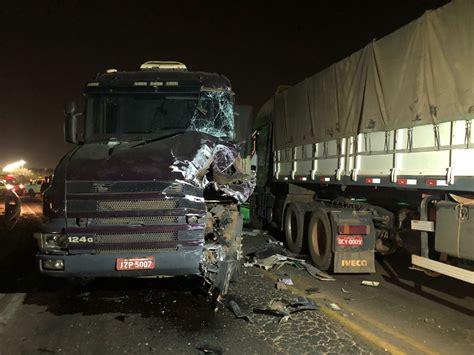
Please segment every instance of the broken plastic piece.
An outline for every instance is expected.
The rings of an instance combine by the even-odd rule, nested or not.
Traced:
[[[279,282],[281,282],[287,285],[294,285],[294,284],[291,278],[282,278],[284,279],[280,279]]]
[[[380,283],[381,282],[375,281],[371,281],[365,280],[361,282],[362,285],[374,287],[378,287]]]
[[[254,309],[254,313],[266,313],[284,317],[296,312],[308,310],[317,310],[319,307],[314,301],[305,297],[294,297],[296,298],[288,299],[281,298],[277,299],[272,299],[269,304],[268,308],[264,309]]]
[[[253,318],[249,315],[245,313],[243,313],[239,306],[235,301],[231,300],[229,303],[231,309],[236,317],[236,318],[243,319],[244,319],[251,323],[254,323]]]
[[[329,306],[332,310],[337,311],[342,311],[342,310],[336,303],[333,303],[329,304]]]

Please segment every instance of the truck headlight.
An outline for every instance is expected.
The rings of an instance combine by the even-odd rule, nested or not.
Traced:
[[[36,235],[39,243],[39,247],[42,251],[46,251],[50,252],[59,251],[63,250],[67,245],[67,240],[66,236],[61,234],[55,233],[37,233],[40,235]]]

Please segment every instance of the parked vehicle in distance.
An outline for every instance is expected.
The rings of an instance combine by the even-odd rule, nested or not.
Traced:
[[[12,191],[16,193],[19,197],[20,196],[24,195],[25,191],[25,186],[21,183],[19,183],[13,175],[8,175],[5,177],[6,187],[7,189]]]
[[[39,180],[30,180],[30,183],[29,183],[25,185],[25,192],[28,193],[29,196],[33,198],[38,194],[39,196],[41,193],[41,187],[43,183],[43,180],[41,179],[37,179]]]
[[[6,194],[6,193],[8,190],[6,185],[6,181],[2,180],[0,180],[0,198],[4,198]]]

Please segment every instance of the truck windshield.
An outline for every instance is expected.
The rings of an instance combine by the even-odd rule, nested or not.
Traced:
[[[234,128],[233,108],[230,94],[226,92],[215,91],[205,91],[197,93],[159,93],[147,94],[143,93],[137,94],[101,94],[89,95],[87,99],[86,128],[85,137],[87,142],[114,138],[121,140],[157,138],[182,131],[190,130],[202,132],[215,136],[233,138]]]

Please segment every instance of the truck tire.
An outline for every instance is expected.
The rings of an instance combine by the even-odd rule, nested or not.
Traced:
[[[297,254],[301,253],[303,244],[304,232],[304,211],[298,208],[296,204],[290,203],[287,207],[285,211],[284,220],[284,229],[285,237],[287,244],[289,248],[292,252]]]
[[[332,238],[330,222],[327,213],[320,209],[319,209],[312,212],[309,222],[308,229],[308,246],[311,259],[314,265],[322,271],[326,271],[330,269],[332,265],[333,254],[332,249]]]

